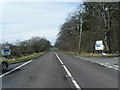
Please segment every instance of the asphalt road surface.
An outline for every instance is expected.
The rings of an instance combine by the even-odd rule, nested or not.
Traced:
[[[7,75],[2,77],[2,87],[5,88],[76,88],[75,86],[76,82],[80,88],[106,88],[105,90],[109,90],[108,88],[118,88],[118,71],[108,68],[101,66],[91,62],[89,62],[73,56],[71,55],[64,54],[56,51],[56,53],[58,56],[58,57],[55,55],[54,50],[51,50],[50,52],[34,60],[28,64],[18,69]],[[67,69],[70,72],[66,72],[64,67],[62,66],[64,65]],[[62,60],[63,64],[63,65],[60,63],[59,59]],[[72,74],[72,78],[69,77],[69,73]],[[71,82],[73,81],[70,79],[74,79],[75,82]]]
[[[113,69],[118,70],[118,67],[119,57],[78,57],[77,55],[77,57],[91,62],[103,65],[104,66],[109,67]]]

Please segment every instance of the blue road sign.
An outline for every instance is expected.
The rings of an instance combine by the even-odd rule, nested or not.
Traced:
[[[11,55],[11,49],[2,49],[2,55],[4,56]]]
[[[100,45],[95,45],[95,47],[100,47]]]
[[[4,52],[9,52],[11,50],[7,49],[4,49]]]

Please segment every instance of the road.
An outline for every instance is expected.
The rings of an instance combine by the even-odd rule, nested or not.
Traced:
[[[50,51],[50,52],[34,60],[30,63],[22,67],[7,75],[3,77],[2,78],[2,87],[5,88],[75,88],[75,86],[68,74],[64,69],[62,66],[63,66],[60,62],[58,58],[55,54],[53,50]],[[118,88],[118,71],[104,67],[94,63],[83,60],[79,58],[74,57],[74,56],[61,53],[56,51],[56,53],[62,61],[66,67],[72,75],[72,76],[79,86],[80,86],[81,90],[85,90],[82,88],[106,88],[103,90],[109,90],[110,87],[111,89],[110,90],[119,90],[114,88]],[[93,90],[97,90],[95,89],[90,89]]]
[[[119,58],[117,57],[80,57],[82,56],[78,57],[80,56],[74,56],[88,61],[89,61],[94,63],[102,65],[106,67],[111,68],[115,70],[119,70],[118,67]]]

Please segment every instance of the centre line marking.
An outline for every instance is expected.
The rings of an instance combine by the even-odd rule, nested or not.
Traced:
[[[77,88],[79,90],[81,90],[81,88],[73,77],[69,70],[67,68],[64,64],[63,62],[57,54],[58,53],[54,52],[56,56],[62,65],[62,66],[70,78],[72,82],[76,89]]]
[[[23,64],[7,72],[1,75],[0,74],[0,78],[1,78],[7,75],[20,68],[33,61],[34,60],[29,60],[31,61],[26,62]]]

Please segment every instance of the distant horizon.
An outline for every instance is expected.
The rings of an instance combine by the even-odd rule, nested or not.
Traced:
[[[71,12],[75,11],[80,4],[80,2],[37,2],[39,3],[33,2],[9,2],[5,3],[2,3],[2,9],[0,9],[0,13],[1,11],[2,13],[0,16],[0,21],[3,21],[1,22],[0,23],[0,31],[4,31],[0,33],[2,36],[0,39],[2,40],[1,43],[8,42],[15,43],[17,40],[22,41],[30,39],[32,37],[38,36],[39,37],[43,37],[50,41],[52,46],[53,44],[54,46],[57,35],[60,29],[60,27],[65,21],[67,17]]]

